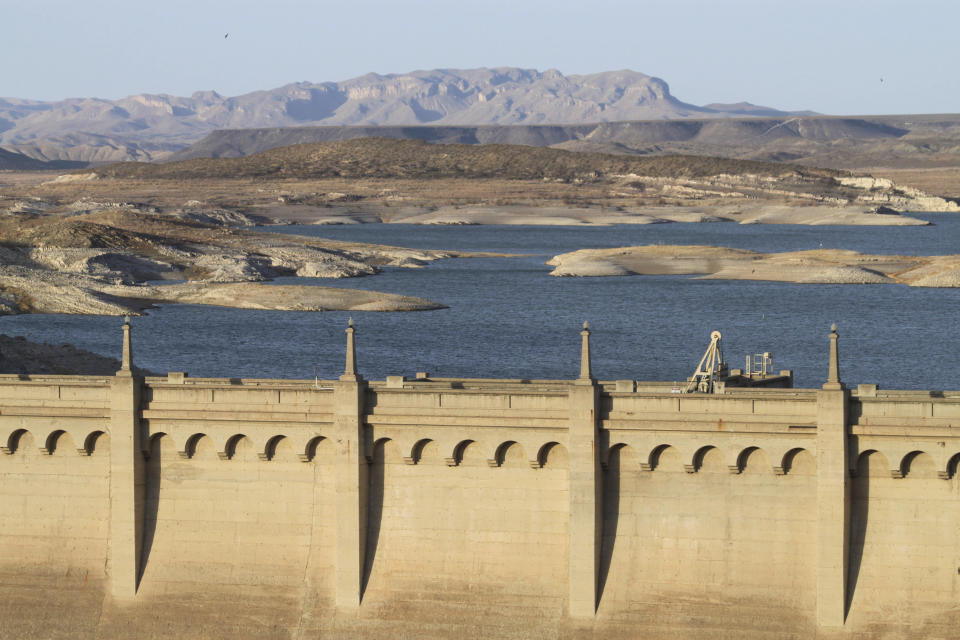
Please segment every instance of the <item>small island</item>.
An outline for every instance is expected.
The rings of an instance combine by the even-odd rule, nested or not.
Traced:
[[[561,277],[591,277],[637,275],[698,275],[705,279],[746,280],[825,284],[904,284],[917,287],[960,287],[960,255],[925,256],[871,255],[848,250],[824,249],[776,253],[764,253],[747,250],[703,245],[647,245],[606,249],[584,249],[555,256],[546,263],[555,267],[550,275]]]

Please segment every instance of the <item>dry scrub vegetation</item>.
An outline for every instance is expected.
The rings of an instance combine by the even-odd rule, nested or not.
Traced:
[[[279,148],[240,158],[197,159],[165,164],[124,163],[88,170],[102,177],[172,179],[267,177],[274,178],[381,178],[420,179],[447,178],[572,181],[630,174],[658,177],[701,177],[722,174],[750,174],[764,176],[780,176],[793,173],[811,177],[833,177],[841,172],[792,165],[700,156],[683,156],[635,157],[600,153],[572,152],[550,148],[495,144],[487,145],[433,144],[417,140],[397,140],[381,138],[366,138],[339,142],[305,144]]]
[[[783,164],[701,156],[669,156],[641,157],[514,145],[431,144],[422,141],[369,138],[346,141],[295,145],[240,158],[198,159],[162,164],[124,163],[89,169],[66,176],[67,180],[12,183],[5,191],[8,199],[38,197],[65,203],[83,199],[123,201],[162,207],[181,206],[190,198],[209,206],[230,208],[283,206],[291,204],[326,207],[363,203],[381,206],[507,205],[595,207],[599,208],[704,205],[768,199],[771,185],[779,190],[772,199],[799,199],[805,202],[849,200],[852,195],[839,188],[836,179],[847,173]],[[284,218],[280,211],[266,214]],[[385,220],[394,216],[382,211]]]

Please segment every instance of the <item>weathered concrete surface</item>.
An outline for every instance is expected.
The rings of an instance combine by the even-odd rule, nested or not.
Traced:
[[[236,380],[115,376],[0,376],[0,637],[9,638],[677,638],[859,638],[953,637],[960,618],[956,612],[960,550],[957,528],[960,392],[845,391],[837,380],[820,389],[729,389],[719,395],[675,394],[664,388],[593,382],[588,365],[578,381],[446,380],[363,382],[347,364],[345,378],[335,381]]]

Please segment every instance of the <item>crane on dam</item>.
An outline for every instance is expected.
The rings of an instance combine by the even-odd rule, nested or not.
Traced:
[[[722,335],[720,331],[713,331],[710,336],[711,340],[693,375],[687,379],[687,385],[682,389],[675,387],[674,392],[683,393],[724,394],[727,389],[749,387],[788,388],[793,387],[793,372],[789,370],[773,371],[773,355],[769,352],[747,355],[745,369],[729,369],[724,359],[721,345]]]
[[[721,346],[722,333],[714,330],[711,334],[711,340],[694,374],[688,380],[683,393],[713,393],[717,382],[721,379],[728,377],[728,367],[723,358]]]

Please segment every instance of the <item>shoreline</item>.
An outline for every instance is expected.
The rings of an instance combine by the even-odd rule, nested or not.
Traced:
[[[700,223],[733,222],[740,224],[780,224],[866,226],[929,226],[931,222],[883,207],[814,205],[726,205],[639,207],[607,207],[508,205],[463,205],[391,207],[372,203],[362,205],[298,206],[287,207],[269,206],[256,209],[258,216],[276,220],[278,224],[312,225],[401,224],[450,226],[518,225],[535,226],[586,226],[641,225],[671,223]]]

